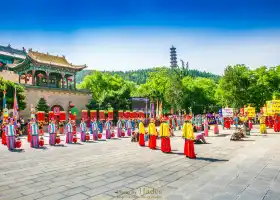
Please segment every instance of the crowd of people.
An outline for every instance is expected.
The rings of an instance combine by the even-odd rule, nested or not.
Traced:
[[[220,118],[219,115],[208,114],[191,116],[190,115],[180,116],[173,116],[158,118],[145,118],[129,119],[119,118],[115,124],[107,118],[104,122],[99,121],[95,118],[89,120],[81,119],[78,131],[76,121],[69,119],[66,123],[61,121],[56,121],[53,117],[49,122],[47,131],[49,135],[49,145],[53,146],[59,144],[61,141],[60,136],[65,134],[65,143],[69,144],[76,143],[78,139],[77,134],[79,131],[80,137],[80,142],[86,142],[90,140],[95,140],[128,137],[131,137],[131,142],[138,142],[140,146],[145,147],[147,141],[149,149],[156,149],[157,145],[157,139],[161,140],[160,149],[165,153],[171,152],[171,142],[170,138],[174,135],[174,131],[178,130],[182,130],[182,136],[185,140],[185,144],[184,151],[185,155],[191,158],[195,158],[194,147],[194,143],[207,143],[205,138],[208,137],[210,126],[213,126],[213,130],[214,134],[219,134],[219,129],[218,125],[221,124],[223,128],[230,129],[232,124],[237,128],[242,124],[246,132],[250,134],[253,124],[253,120],[252,119],[237,115],[231,118],[227,117]],[[31,148],[38,148],[45,145],[44,138],[45,133],[44,128],[44,123],[39,123],[33,118],[24,123],[22,118],[16,121],[12,117],[8,121],[4,121],[1,131],[2,143],[3,145],[7,145],[8,149],[12,151],[21,144],[18,136],[26,129],[27,135],[27,141],[30,145]],[[259,118],[261,133],[266,133],[266,127],[271,125],[270,117],[265,117],[261,115]],[[274,123],[277,129],[279,119],[276,116]]]

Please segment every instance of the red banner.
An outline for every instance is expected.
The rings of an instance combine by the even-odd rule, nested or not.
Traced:
[[[130,117],[130,111],[125,111],[124,114],[124,118],[127,119]]]
[[[100,110],[99,113],[99,120],[105,120],[105,111],[104,110]]]
[[[88,110],[82,110],[82,119],[83,117],[86,122],[88,119]]]
[[[40,122],[44,122],[45,120],[45,112],[43,111],[38,111],[37,114],[37,121]]]
[[[141,118],[145,118],[145,115],[143,111],[140,111],[139,114],[140,119]]]
[[[55,106],[54,108],[53,106],[53,111],[55,116],[59,116],[60,114],[60,107],[59,106]]]
[[[90,118],[92,119],[96,118],[94,119],[97,119],[97,111],[95,110],[90,110]]]
[[[65,111],[60,111],[59,117],[59,121],[66,121],[66,115]]]
[[[123,118],[123,114],[124,114],[122,110],[119,110],[118,112],[118,116],[119,118]]]
[[[53,120],[51,119],[54,118],[54,112],[53,111],[49,111],[48,116],[49,121]]]
[[[135,111],[135,118],[139,118],[139,112],[137,111]]]
[[[109,120],[113,120],[114,116],[113,114],[113,110],[109,110],[108,113],[108,118]]]
[[[71,113],[69,113],[69,117],[72,121],[76,121],[76,115]]]
[[[134,112],[130,112],[130,116],[128,116],[132,119],[134,119]]]

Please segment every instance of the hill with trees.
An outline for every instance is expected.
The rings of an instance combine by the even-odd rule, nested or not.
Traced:
[[[102,71],[112,75],[117,75],[124,79],[124,80],[131,81],[137,84],[138,85],[146,83],[148,77],[150,72],[153,72],[157,69],[155,68],[150,68],[148,69],[144,69],[125,71]],[[219,80],[220,76],[207,72],[204,71],[204,72],[197,70],[193,69],[189,69],[188,71],[188,75],[192,77],[198,77],[209,78],[215,81],[216,82]],[[77,78],[76,82],[79,83],[81,83],[86,75],[92,74],[91,73],[95,70],[84,70],[80,72],[79,72],[76,77]],[[171,71],[170,67],[168,70]]]

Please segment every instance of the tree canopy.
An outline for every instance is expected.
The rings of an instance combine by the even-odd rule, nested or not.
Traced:
[[[190,73],[177,73],[166,67],[162,67],[154,68],[143,74],[145,82],[130,81],[117,73],[94,71],[89,75],[86,76],[80,86],[81,88],[90,90],[92,94],[92,101],[89,103],[88,108],[105,109],[131,109],[131,97],[146,97],[155,102],[159,102],[163,103],[163,110],[168,113],[172,107],[175,111],[179,111],[192,109],[193,113],[217,112],[219,108],[229,106],[227,107],[239,108],[249,104],[258,108],[264,105],[267,100],[280,96],[280,66],[269,68],[263,66],[255,69],[251,69],[244,65],[227,66],[224,71],[224,75],[216,79],[212,77],[200,77],[194,76]]]
[[[8,110],[13,108],[14,101],[14,97],[15,87],[16,89],[17,98],[19,109],[20,110],[24,110],[26,106],[25,100],[24,89],[23,87],[14,83],[10,81],[4,80],[3,77],[0,77],[0,104],[2,108],[3,102],[3,91],[6,90],[6,102]]]

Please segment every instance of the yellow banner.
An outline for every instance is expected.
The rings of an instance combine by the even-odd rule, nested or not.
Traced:
[[[274,100],[270,101],[267,101],[266,103],[266,107],[267,115],[271,116],[275,114],[279,114],[280,112],[280,100]]]
[[[272,107],[272,111],[275,115],[276,114],[280,113],[280,100],[273,100],[271,101]]]
[[[273,115],[273,112],[272,109],[273,111],[272,106],[272,102],[270,101],[266,101],[266,105],[267,113],[268,116]]]
[[[247,107],[247,116],[250,117],[255,117],[256,116],[255,107]]]

